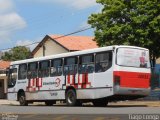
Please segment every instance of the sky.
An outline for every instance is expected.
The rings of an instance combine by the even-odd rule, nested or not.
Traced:
[[[18,45],[25,45],[40,41],[47,35],[53,34],[64,35],[78,30],[83,29],[89,26],[87,23],[88,17],[92,13],[96,13],[100,11],[101,10],[101,6],[95,2],[97,1],[95,0],[0,0],[0,52],[4,49],[10,48],[14,47]],[[95,30],[91,29],[77,34],[74,35],[87,36],[94,36],[94,31]],[[35,45],[31,45],[31,49],[33,49]]]

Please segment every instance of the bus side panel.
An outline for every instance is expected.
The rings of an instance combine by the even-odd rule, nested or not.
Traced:
[[[63,85],[65,85],[65,77],[63,76],[59,76],[57,77],[51,77],[43,78],[29,80],[31,84],[29,87],[27,85],[26,98],[28,100],[47,100],[56,99],[54,100],[59,99],[64,99],[65,95],[65,90],[63,89]],[[40,87],[36,87],[39,82],[39,84],[41,85],[38,85]],[[35,84],[32,84],[33,80]],[[37,80],[39,81],[38,83]]]
[[[92,93],[90,93],[86,96],[89,96],[93,99],[102,98],[107,97],[113,95],[113,67],[110,68],[104,72],[94,73],[94,79],[92,83],[92,88],[94,89],[91,89]],[[84,91],[81,91],[82,97],[83,96],[85,95],[82,95],[87,93],[82,93]]]
[[[77,92],[77,98],[80,99],[95,99],[102,98],[113,95],[113,88],[100,88],[102,89],[98,88],[100,89],[78,89]]]
[[[113,87],[113,71],[114,70],[110,69],[106,71],[105,72],[95,73],[94,78],[94,85],[93,83],[94,88],[107,87]]]
[[[136,88],[149,88],[150,86],[150,73],[133,72],[128,71],[114,71],[114,76],[118,76],[120,80],[120,87]]]
[[[26,92],[26,96],[27,100],[36,100],[34,101],[39,100],[56,100],[65,99],[65,91],[63,90],[56,91],[52,90],[48,91],[44,91],[34,92]]]
[[[10,100],[17,100],[17,93],[15,92],[10,92],[12,93],[8,92],[7,95],[7,99]]]

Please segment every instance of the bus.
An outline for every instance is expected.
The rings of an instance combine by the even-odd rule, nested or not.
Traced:
[[[24,106],[34,102],[45,102],[46,105],[52,105],[56,103],[56,101],[61,101],[65,102],[68,106],[72,106],[81,105],[86,102],[92,102],[94,106],[107,106],[108,102],[115,101],[130,100],[140,98],[149,95],[150,91],[150,81],[151,71],[150,66],[149,51],[148,49],[134,46],[116,45],[114,46],[110,46],[92,49],[59,54],[55,55],[41,57],[11,62],[9,69],[8,76],[8,91],[7,96],[9,100],[15,100],[19,101],[20,105]]]

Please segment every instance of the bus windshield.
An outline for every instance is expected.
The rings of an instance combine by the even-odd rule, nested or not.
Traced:
[[[148,50],[133,48],[118,48],[117,51],[117,57],[116,61],[117,65],[129,67],[135,67],[146,68],[150,68],[149,52]]]
[[[12,68],[14,69],[10,69],[8,79],[8,88],[14,87],[16,83],[17,77],[17,68]]]

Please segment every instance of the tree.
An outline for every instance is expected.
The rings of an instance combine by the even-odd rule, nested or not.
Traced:
[[[8,52],[4,52],[6,53],[2,56],[2,60],[11,61],[21,60],[26,59],[30,57],[30,53],[31,53],[29,49],[23,46],[18,46],[13,48]]]
[[[150,57],[153,62],[154,65],[155,63],[155,59],[159,57],[160,57],[160,5],[160,1],[158,0],[97,0],[97,3],[100,3],[103,7],[102,11],[99,13],[95,14],[91,14],[88,19],[88,23],[94,28],[95,28],[94,35],[95,33],[95,39],[99,46],[118,45],[122,44],[127,45],[131,45],[143,47],[148,48],[150,51]]]

